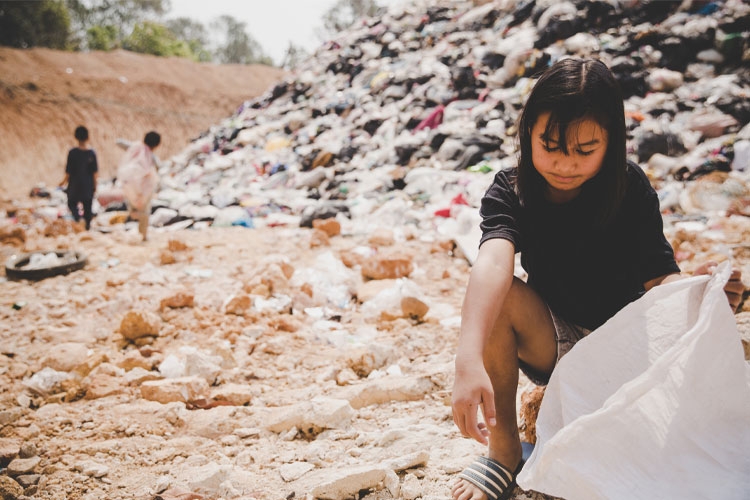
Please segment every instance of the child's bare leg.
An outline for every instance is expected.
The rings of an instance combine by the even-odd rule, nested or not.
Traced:
[[[147,234],[149,222],[149,218],[147,213],[141,213],[139,217],[139,231],[142,236],[142,240],[145,241],[147,240]]]
[[[514,472],[521,460],[521,446],[516,417],[516,395],[518,383],[519,358],[539,372],[550,373],[554,367],[557,355],[557,344],[554,326],[547,305],[530,287],[520,280],[515,278],[505,301],[502,311],[485,348],[484,364],[493,386],[496,414],[496,425],[489,427],[489,456]],[[487,496],[470,482],[460,479],[452,491],[454,499],[467,500],[483,500]]]

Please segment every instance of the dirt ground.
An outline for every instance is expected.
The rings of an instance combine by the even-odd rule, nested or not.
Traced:
[[[0,198],[11,199],[27,196],[32,187],[40,183],[52,188],[62,181],[67,150],[74,145],[73,131],[77,125],[85,125],[90,131],[90,146],[96,150],[102,178],[113,177],[122,151],[116,144],[116,139],[139,140],[151,129],[162,133],[162,144],[156,153],[164,159],[183,149],[190,140],[231,115],[242,102],[261,94],[284,73],[280,69],[257,65],[218,65],[194,62],[179,58],[162,58],[123,51],[79,53],[39,49],[19,50],[0,47],[0,173]]]

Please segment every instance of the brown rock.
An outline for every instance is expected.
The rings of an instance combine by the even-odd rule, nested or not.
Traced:
[[[177,262],[176,258],[172,252],[168,250],[163,250],[160,255],[160,264],[163,265],[168,265],[173,264]]]
[[[160,310],[164,310],[168,308],[179,308],[194,307],[194,295],[190,293],[182,292],[178,292],[178,293],[169,297],[162,299],[160,303]]]
[[[422,320],[429,310],[429,306],[420,300],[414,297],[407,297],[402,297],[401,304],[402,310],[405,316],[413,319]]]
[[[43,233],[45,237],[51,237],[70,234],[73,233],[79,233],[85,230],[85,228],[82,223],[76,223],[76,222],[64,219],[56,219],[46,226]]]
[[[230,299],[225,308],[225,312],[228,314],[232,314],[240,316],[244,316],[252,306],[253,303],[251,298],[247,295],[237,295]]]
[[[0,461],[5,462],[9,461],[15,457],[19,454],[22,442],[20,440],[9,438],[0,438]]]
[[[296,332],[300,327],[300,323],[292,317],[286,316],[277,316],[269,321],[268,323],[271,328],[277,331],[292,332]]]
[[[22,474],[26,474],[34,472],[34,471],[39,464],[41,460],[38,456],[25,459],[17,458],[13,460],[8,464],[7,469],[7,473],[12,476],[17,476]]]
[[[332,237],[341,234],[341,226],[339,222],[335,219],[331,218],[325,219],[313,219],[312,224],[313,228],[322,230],[324,232],[330,237]]]
[[[102,374],[98,374],[91,379],[86,390],[85,399],[91,400],[121,394],[124,392],[123,382],[120,378]]]
[[[16,481],[11,478],[7,476],[0,476],[0,499],[5,500],[15,500],[21,497],[24,493],[23,489]]]
[[[172,252],[178,252],[187,250],[189,247],[183,242],[179,240],[176,240],[172,239],[168,241],[168,250]]]
[[[119,331],[124,338],[132,341],[141,337],[152,336],[158,336],[159,330],[159,318],[151,313],[143,311],[130,311],[125,316],[121,322]]]
[[[378,255],[365,260],[362,266],[361,272],[363,277],[370,279],[394,279],[406,277],[413,271],[412,259],[408,257]]]
[[[0,228],[0,244],[16,246],[22,246],[26,240],[26,233],[22,227],[14,226],[9,226]]]
[[[137,367],[147,370],[151,370],[154,365],[154,360],[143,356],[139,350],[133,349],[128,352],[117,364],[117,366],[127,371]]]
[[[163,403],[176,402],[189,402],[207,398],[209,392],[209,388],[208,384],[204,378],[196,376],[189,376],[179,378],[151,381],[144,382],[141,386],[141,397],[147,400]]]

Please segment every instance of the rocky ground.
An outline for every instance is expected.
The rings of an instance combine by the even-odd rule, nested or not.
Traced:
[[[28,231],[6,231],[1,249],[5,259],[15,251],[46,252],[59,248],[79,250],[89,257],[84,270],[39,281],[4,281],[0,287],[1,399],[0,459],[5,468],[0,483],[5,498],[66,499],[149,499],[408,498],[448,498],[450,482],[483,447],[460,437],[451,419],[452,359],[469,264],[449,239],[399,228],[359,234],[331,220],[313,229],[293,227],[250,229],[242,227],[173,231],[154,229],[148,242],[142,243],[132,223],[114,225],[105,232],[78,232],[69,221],[26,220]],[[715,256],[711,240],[677,232],[671,241],[691,258],[682,261],[684,267]],[[750,335],[750,310],[736,315],[744,338]],[[748,226],[744,218],[733,221],[736,237],[747,238]],[[747,249],[739,248],[736,256],[749,277]],[[540,498],[518,491],[516,498]],[[521,393],[531,388],[523,379]]]

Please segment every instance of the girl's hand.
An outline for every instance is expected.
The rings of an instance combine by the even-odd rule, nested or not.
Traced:
[[[726,294],[732,311],[735,312],[741,301],[745,288],[741,278],[741,270],[733,268],[729,279],[724,288]],[[694,271],[693,275],[700,275],[713,274],[717,265],[717,263],[713,261],[708,261],[700,266]]]
[[[480,407],[487,423],[491,426],[496,425],[495,417],[494,394],[489,376],[485,370],[481,358],[478,362],[457,364],[452,399],[453,419],[464,437],[470,437],[482,444],[488,444],[489,429],[485,423],[478,421],[478,411]]]

